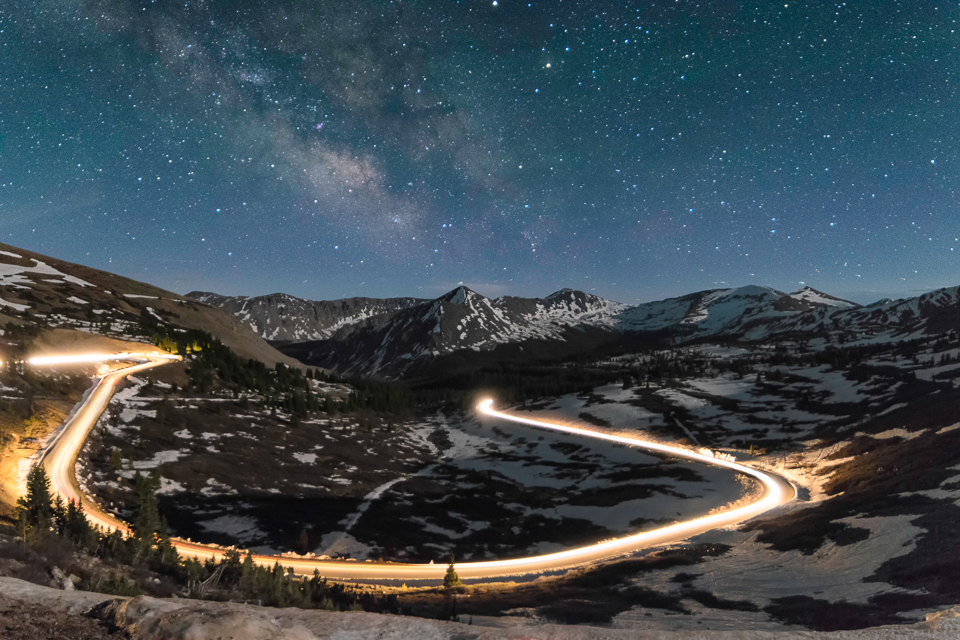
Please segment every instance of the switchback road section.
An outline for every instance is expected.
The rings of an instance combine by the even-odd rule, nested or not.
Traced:
[[[677,542],[707,531],[732,525],[757,516],[793,500],[796,494],[794,487],[780,477],[705,449],[696,451],[682,447],[538,418],[529,418],[495,410],[491,399],[478,404],[478,411],[488,419],[512,422],[587,438],[593,438],[728,469],[751,477],[760,483],[762,490],[755,501],[650,531],[550,554],[505,560],[457,563],[456,569],[462,579],[473,579],[539,574],[577,566],[587,565],[659,545]],[[99,379],[92,390],[43,455],[42,461],[52,481],[53,489],[67,500],[81,500],[88,517],[93,523],[128,534],[129,526],[105,510],[80,492],[75,474],[76,458],[90,431],[109,402],[117,382],[125,376],[172,361],[176,356],[157,354],[122,354],[102,357],[106,359],[133,361],[131,366],[108,374]],[[445,564],[406,564],[328,560],[292,555],[253,555],[255,562],[269,566],[277,562],[301,575],[311,575],[316,571],[330,579],[373,581],[392,581],[441,580],[446,570]],[[173,544],[180,554],[201,559],[222,557],[226,548],[176,539]],[[54,357],[34,364],[56,364]]]

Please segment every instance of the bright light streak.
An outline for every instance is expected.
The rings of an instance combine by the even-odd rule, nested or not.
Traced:
[[[630,536],[611,540],[572,550],[536,557],[540,561],[556,562],[561,564],[596,559],[597,555],[605,553],[614,554],[640,549],[655,544],[660,544],[664,537],[679,540],[704,531],[736,523],[754,517],[793,499],[793,491],[787,491],[777,479],[752,467],[679,447],[539,420],[519,417],[492,410],[492,399],[486,399],[478,405],[479,411],[490,416],[522,424],[639,447],[712,465],[724,467],[752,476],[761,482],[765,489],[764,496],[758,501],[748,505]],[[531,560],[525,558],[491,563],[476,563],[507,567]]]
[[[762,483],[764,492],[760,500],[747,505],[634,535],[551,554],[498,561],[457,563],[458,574],[464,578],[478,578],[539,573],[590,563],[661,544],[675,542],[715,528],[731,525],[758,515],[793,499],[794,489],[785,482],[747,465],[680,447],[540,420],[516,416],[493,410],[491,400],[484,400],[478,407],[479,411],[488,416],[521,424],[638,447],[729,469],[754,477]],[[43,364],[143,359],[147,361],[111,373],[100,379],[79,409],[44,453],[43,461],[51,478],[52,488],[66,499],[82,501],[88,519],[99,526],[128,533],[130,527],[80,493],[74,472],[77,455],[93,426],[109,402],[115,383],[125,376],[180,358],[164,354],[88,354],[84,356],[63,356],[38,359]],[[334,579],[387,580],[437,580],[443,577],[447,567],[443,563],[424,565],[366,563],[320,560],[308,557],[253,555],[255,563],[270,566],[276,561],[302,575],[309,575],[318,569],[323,576]],[[225,551],[222,547],[172,539],[173,545],[183,555],[204,559],[222,557]]]
[[[30,358],[27,362],[33,366],[39,366],[63,364],[96,363],[110,361],[140,360],[150,358],[158,358],[170,360],[181,360],[180,356],[165,354],[158,352],[144,353],[121,353],[111,354],[95,353],[68,355],[45,356]]]

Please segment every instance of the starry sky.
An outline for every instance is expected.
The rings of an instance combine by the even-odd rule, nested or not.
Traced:
[[[486,295],[542,296],[566,286],[631,303],[719,287],[762,284],[793,292],[804,284],[863,303],[960,284],[960,11],[959,2],[871,0],[828,2],[703,0],[481,1],[6,0],[0,3],[0,239],[11,244],[139,279],[182,293],[196,289],[251,296],[280,291],[307,298],[436,296],[462,283]]]

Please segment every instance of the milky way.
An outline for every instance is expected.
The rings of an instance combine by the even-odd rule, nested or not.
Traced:
[[[182,291],[202,289],[228,294],[288,293],[314,299],[354,296],[435,296],[463,282],[488,295],[543,295],[568,286],[627,302],[750,283],[794,290],[805,284],[862,302],[960,283],[960,9],[956,2],[735,2],[731,0],[634,2],[403,2],[43,0],[0,4],[0,237],[6,242]]]

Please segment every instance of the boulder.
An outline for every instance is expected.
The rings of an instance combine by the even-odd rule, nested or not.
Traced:
[[[132,640],[315,640],[315,636],[300,625],[284,628],[270,613],[274,610],[228,603],[212,603],[199,601],[179,600],[175,602],[142,596],[126,600],[115,600],[99,608],[95,615],[110,622],[125,631]]]

